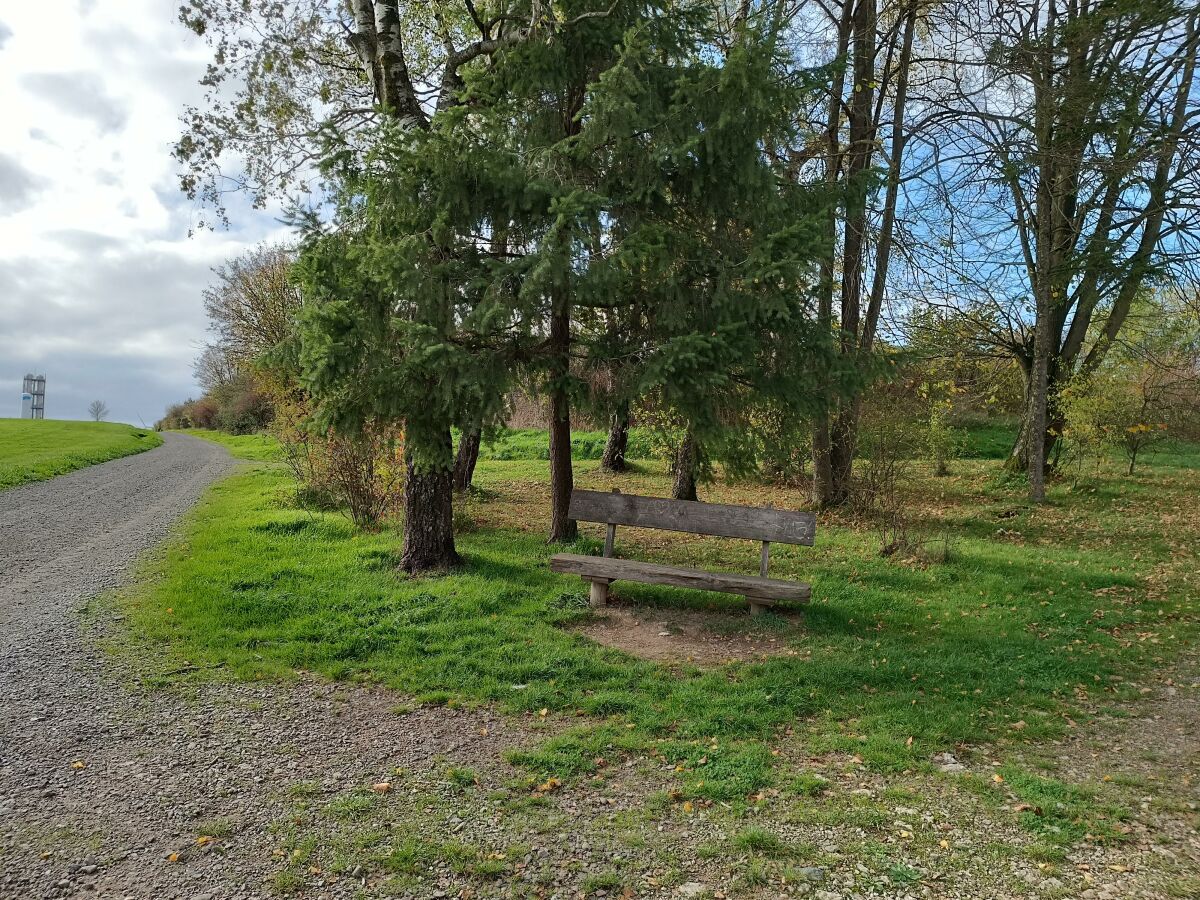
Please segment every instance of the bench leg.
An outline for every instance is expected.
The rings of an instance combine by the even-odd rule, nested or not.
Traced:
[[[609,581],[602,579],[590,581],[590,594],[589,598],[590,604],[593,608],[601,608],[605,607],[607,602]]]
[[[750,608],[750,613],[753,617],[759,615],[767,611],[769,607],[760,603],[756,602],[753,598],[747,597]]]

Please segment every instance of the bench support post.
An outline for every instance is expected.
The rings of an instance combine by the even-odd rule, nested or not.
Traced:
[[[766,578],[768,574],[769,554],[769,549],[770,543],[764,540],[761,545],[760,568],[760,576]],[[752,616],[758,615],[767,610],[766,606],[756,602],[754,598],[746,597],[747,601],[749,602],[750,612]]]
[[[589,601],[592,608],[601,608],[605,607],[607,602],[609,581],[605,579],[594,579],[590,581]]]

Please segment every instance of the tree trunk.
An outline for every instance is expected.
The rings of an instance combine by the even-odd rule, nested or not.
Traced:
[[[400,568],[406,572],[415,573],[449,569],[462,563],[455,547],[453,528],[453,472],[447,467],[417,468],[410,452],[406,452],[405,514],[402,555]],[[448,456],[452,440],[448,427],[437,439],[444,444],[440,449]]]
[[[460,441],[454,468],[454,490],[458,493],[466,492],[472,485],[473,475],[479,455],[481,440],[481,428],[471,428],[463,431]]]
[[[696,475],[698,447],[694,436],[689,429],[676,453],[674,464],[674,479],[672,497],[677,500],[698,500],[696,485]]]
[[[1046,474],[1053,472],[1066,423],[1055,402],[1062,381],[1058,366],[1051,359],[1047,379],[1044,435],[1043,467]],[[1005,464],[1006,471],[1015,474],[1027,473],[1029,469],[1029,442],[1033,411],[1030,405],[1030,398],[1033,387],[1033,370],[1031,361],[1025,380],[1025,400],[1018,433]]]
[[[827,412],[822,412],[814,419],[812,438],[812,452],[813,474],[811,501],[817,509],[827,509],[834,505],[833,479],[831,449],[830,420]]]
[[[850,499],[853,463],[857,448],[858,422],[861,410],[861,400],[856,397],[847,401],[834,420],[830,432],[831,440],[829,458],[831,479],[829,489],[829,495],[826,505],[830,507],[843,505]]]
[[[628,436],[630,421],[630,406],[628,402],[621,402],[611,417],[609,434],[601,462],[601,466],[604,470],[615,473],[622,473],[628,470],[626,456],[628,445]]]
[[[1004,466],[1005,470],[1015,475],[1024,474],[1028,469],[1028,447],[1030,424],[1030,411],[1028,398],[1025,399],[1019,423],[1019,429],[1010,452]]]
[[[1027,473],[1029,481],[1029,497],[1032,502],[1040,503],[1045,501],[1046,453],[1048,378],[1049,360],[1049,330],[1048,315],[1039,310],[1028,412],[1028,430],[1026,435]]]
[[[576,539],[578,532],[576,521],[569,517],[570,496],[573,490],[573,475],[571,447],[570,403],[566,383],[569,376],[569,352],[570,326],[569,309],[564,297],[556,297],[551,315],[549,340],[551,357],[549,444],[551,495],[551,526],[548,542],[569,542]]]

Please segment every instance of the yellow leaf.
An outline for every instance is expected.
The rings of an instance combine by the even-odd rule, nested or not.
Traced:
[[[196,844],[199,846],[204,846],[209,843],[213,842],[213,837],[208,835],[199,835],[196,840]]]
[[[542,717],[546,717],[548,714],[548,708],[543,708],[539,711],[538,715]]]
[[[86,768],[86,763],[82,760],[77,760],[72,763],[72,768],[78,770]]]
[[[997,774],[993,774],[992,779],[995,783],[1003,783],[1004,779],[999,773],[995,773]]]
[[[939,842],[939,846],[943,849],[949,849],[950,845],[947,839],[943,839]]]
[[[692,801],[685,801],[683,805],[683,811],[689,814],[693,812],[694,807]]]

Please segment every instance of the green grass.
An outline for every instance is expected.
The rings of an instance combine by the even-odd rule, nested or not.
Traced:
[[[0,490],[31,482],[45,480],[82,468],[157,447],[162,443],[162,438],[152,431],[118,423],[44,420],[0,419]]]
[[[961,456],[972,459],[1005,460],[1012,449],[1019,426],[1018,422],[1003,417],[993,419],[982,419],[965,423],[961,427],[965,436]]]
[[[594,644],[568,628],[587,617],[581,581],[549,572],[543,536],[548,504],[544,463],[482,460],[477,477],[487,499],[469,504],[478,528],[458,538],[466,566],[451,575],[414,579],[397,573],[400,532],[358,533],[340,515],[295,510],[291,477],[277,464],[246,469],[215,486],[127,603],[143,659],[188,659],[247,678],[285,677],[301,669],[340,679],[379,680],[425,703],[493,703],[508,713],[570,718],[571,727],[511,757],[536,780],[589,773],[600,756],[650,754],[673,767],[677,797],[740,802],[776,778],[770,743],[785,726],[804,734],[814,752],[836,750],[856,754],[878,771],[923,767],[931,754],[960,744],[1046,738],[1065,729],[1064,715],[1089,699],[1119,695],[1118,679],[1162,661],[1196,638],[1197,595],[1185,560],[1200,531],[1196,502],[1200,456],[1192,449],[1192,467],[1147,467],[1134,479],[1119,478],[1115,461],[1086,492],[1055,483],[1049,507],[1029,511],[1018,489],[998,485],[994,463],[960,463],[955,477],[922,482],[905,498],[915,529],[954,536],[955,552],[946,563],[931,565],[880,558],[874,529],[834,518],[821,520],[816,548],[773,547],[772,575],[811,580],[814,599],[800,620],[793,609],[777,619],[780,635],[796,654],[709,669],[658,665]],[[632,556],[707,568],[753,572],[759,551],[752,543],[621,530],[617,547]],[[617,584],[616,595],[639,606],[745,611],[739,598],[652,586]],[[614,479],[584,460],[577,467],[578,486],[663,495],[669,486],[662,464],[649,460],[634,474]],[[745,482],[708,487],[706,497],[724,502],[802,504],[795,491]],[[1008,781],[1037,803],[1055,789],[1046,778]],[[1086,798],[1072,794],[1040,805],[1079,812]],[[224,439],[236,452],[263,453],[254,439]],[[601,530],[593,526],[577,547],[595,552]],[[819,786],[803,779],[792,790],[806,794]],[[1167,512],[1176,517],[1173,530],[1160,525]]]
[[[226,446],[234,457],[254,461],[274,461],[283,459],[283,451],[280,444],[268,434],[256,434],[236,435],[214,430],[193,428],[180,430],[181,433],[192,435]]]
[[[492,440],[483,442],[480,451],[480,459],[494,461],[549,460],[547,431],[538,429],[503,429]],[[598,460],[602,457],[608,435],[603,431],[584,431],[574,430],[572,434],[572,456],[579,460]],[[650,435],[644,429],[630,428],[627,455],[629,459],[646,458],[652,456]]]

